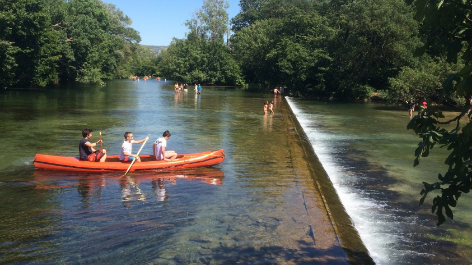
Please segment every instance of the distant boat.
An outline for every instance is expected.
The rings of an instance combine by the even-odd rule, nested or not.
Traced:
[[[34,160],[34,165],[37,169],[48,170],[76,171],[91,172],[125,172],[131,163],[119,161],[119,156],[108,156],[106,162],[96,162],[80,161],[78,157],[71,157],[37,154]],[[222,163],[225,158],[224,150],[220,148],[220,150],[189,154],[182,154],[177,156],[177,159],[170,161],[161,160],[156,162],[154,155],[140,155],[141,161],[140,163],[134,163],[129,172],[136,171],[134,172],[164,170],[174,170],[187,168],[204,167],[216,165]]]

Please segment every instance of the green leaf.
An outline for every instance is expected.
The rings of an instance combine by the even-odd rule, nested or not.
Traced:
[[[440,210],[439,208],[437,213],[438,219],[437,226],[439,226],[444,223],[446,219],[445,220],[444,214]]]
[[[453,219],[453,213],[449,206],[447,205],[444,206],[447,217],[450,217],[448,218]]]
[[[472,71],[472,65],[467,65],[463,67],[458,74],[460,76],[464,78],[465,77],[470,75]]]
[[[426,5],[428,2],[428,0],[417,0],[415,3],[416,9],[416,13],[414,17],[417,21],[421,21],[424,19],[425,13]]]
[[[421,47],[416,48],[413,53],[414,57],[418,57],[422,56],[425,52],[426,51],[426,47],[425,46],[421,46]]]
[[[425,193],[421,198],[419,204],[420,205],[422,205],[423,204],[425,199],[427,195],[427,193]],[[424,191],[423,189],[422,192]]]

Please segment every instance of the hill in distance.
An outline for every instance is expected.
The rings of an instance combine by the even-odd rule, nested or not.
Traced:
[[[167,46],[160,46],[146,45],[142,45],[145,46],[150,47],[155,54],[159,54],[163,49],[167,48]]]

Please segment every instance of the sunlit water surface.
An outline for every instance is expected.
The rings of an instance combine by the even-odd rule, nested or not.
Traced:
[[[410,118],[406,109],[402,111],[386,108],[383,104],[361,103],[342,103],[288,99],[289,104],[308,137],[320,161],[327,172],[356,228],[375,262],[379,264],[471,264],[472,244],[472,198],[466,194],[460,198],[458,207],[454,211],[454,221],[449,220],[440,227],[436,226],[437,217],[430,212],[433,194],[429,195],[424,205],[418,207],[423,181],[436,182],[438,173],[444,174],[447,168],[444,163],[447,151],[435,147],[429,157],[422,159],[419,166],[413,168],[414,152],[420,139],[411,131],[405,130]],[[456,113],[445,113],[451,117]]]

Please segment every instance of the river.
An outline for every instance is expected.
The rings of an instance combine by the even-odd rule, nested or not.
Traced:
[[[319,192],[324,187],[331,187],[330,181],[314,181],[326,176],[321,166],[315,163],[285,101],[270,94],[251,93],[243,89],[227,87],[204,87],[201,96],[192,92],[174,93],[173,82],[112,80],[103,87],[92,85],[59,86],[47,88],[6,90],[0,93],[0,127],[2,134],[0,165],[0,263],[135,264],[303,264],[311,263],[370,264],[371,259],[335,194]],[[226,160],[215,167],[165,172],[130,173],[125,177],[118,173],[96,174],[36,170],[32,164],[34,156],[38,153],[77,157],[81,131],[86,127],[94,129],[93,143],[101,132],[107,154],[119,154],[125,131],[132,131],[136,141],[150,134],[152,142],[168,129],[172,134],[167,147],[179,153],[189,153],[225,149]],[[262,115],[264,100],[274,100],[275,115]],[[144,154],[152,153],[149,142],[143,149]]]
[[[416,168],[412,167],[414,150],[419,139],[407,129],[408,113],[372,103],[340,103],[286,99],[230,87],[203,87],[202,95],[195,95],[191,89],[186,93],[174,93],[173,82],[114,80],[102,87],[95,85],[59,86],[41,89],[12,89],[0,93],[0,128],[2,132],[0,174],[0,263],[137,264],[306,264],[318,263],[339,264],[370,264],[373,260],[378,264],[471,264],[471,202],[467,194],[461,197],[453,220],[436,228],[436,217],[430,213],[430,202],[418,207],[422,180],[434,181],[438,173],[444,172],[444,150],[437,149]],[[173,133],[167,146],[181,154],[224,148],[227,157],[222,164],[209,168],[164,172],[130,173],[128,177],[113,173],[103,174],[39,171],[31,164],[36,153],[76,156],[82,129],[87,127],[94,129],[93,141],[98,140],[98,132],[102,132],[104,147],[109,154],[119,154],[125,131],[132,131],[137,141],[151,133],[151,140],[158,138],[165,129]],[[275,115],[262,115],[262,107],[265,100],[275,100]],[[149,144],[142,149],[145,154],[152,153]]]

